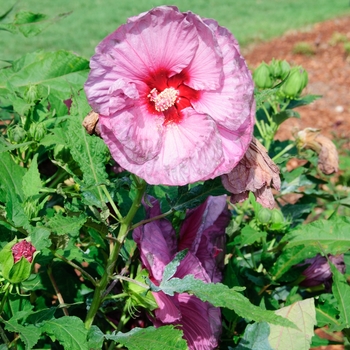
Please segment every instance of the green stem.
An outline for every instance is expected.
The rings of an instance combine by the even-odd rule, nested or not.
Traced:
[[[155,221],[163,218],[173,213],[175,211],[172,209],[168,211],[167,212],[151,218],[143,220],[131,226],[130,230],[132,230],[138,227],[147,223]]]
[[[2,314],[5,304],[7,300],[11,285],[12,284],[8,283],[5,288],[6,288],[5,293],[5,294],[2,299],[0,305],[0,315]]]
[[[280,152],[275,156],[271,159],[274,161],[275,161],[279,158],[286,153],[296,145],[293,144],[295,143],[291,144],[287,146]]]
[[[114,211],[116,214],[119,221],[122,221],[122,216],[114,202],[110,195],[110,194],[107,189],[105,185],[102,185],[101,187],[107,198]]]
[[[126,236],[129,231],[132,221],[137,211],[141,205],[141,201],[143,197],[144,193],[146,189],[146,184],[143,180],[139,180],[138,178],[134,177],[135,182],[137,190],[137,193],[132,205],[126,217],[121,219],[121,223],[117,239],[112,246],[109,257],[106,264],[106,268],[101,280],[97,283],[92,302],[89,310],[86,317],[85,322],[85,328],[90,329],[95,317],[102,302],[105,296],[104,293],[110,280],[111,280],[114,272],[116,263],[121,247]]]

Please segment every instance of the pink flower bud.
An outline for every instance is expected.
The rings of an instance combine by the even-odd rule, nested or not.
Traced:
[[[29,242],[25,240],[23,240],[17,243],[11,248],[14,260],[14,263],[16,263],[23,257],[30,263],[31,263],[33,259],[33,255],[36,250],[34,246]]]

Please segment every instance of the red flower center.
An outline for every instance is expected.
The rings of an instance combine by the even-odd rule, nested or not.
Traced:
[[[198,100],[200,96],[200,92],[191,88],[184,83],[189,80],[187,73],[183,71],[169,78],[170,73],[163,69],[161,69],[156,72],[152,73],[146,82],[150,89],[148,96],[147,94],[148,105],[152,113],[163,113],[165,119],[163,124],[166,125],[173,123],[178,124],[182,119],[182,109],[192,106],[191,102]]]

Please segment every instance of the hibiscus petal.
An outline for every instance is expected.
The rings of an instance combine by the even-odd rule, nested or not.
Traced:
[[[172,247],[167,245],[169,244],[163,235],[164,233],[156,222],[151,222],[141,227],[136,228],[133,233],[133,238],[137,244],[140,251],[141,259],[143,264],[150,273],[150,276],[160,282],[162,279],[164,268],[172,259],[173,254]],[[175,238],[175,232],[172,228],[170,222],[167,234]]]
[[[158,308],[154,312],[156,319],[163,324],[168,324],[173,323],[181,319],[181,313],[179,309],[179,304],[176,299],[165,294],[165,293],[161,291],[159,292],[152,292],[157,304],[158,304]],[[162,326],[159,323],[158,326]],[[156,323],[155,321],[155,325],[157,325]]]
[[[194,350],[210,350],[216,348],[218,345],[218,340],[221,333],[221,313],[219,308],[214,307],[210,304],[202,301],[195,296],[191,296],[185,293],[182,293],[176,296],[182,316],[180,329],[182,329],[184,333],[184,338],[187,340],[189,349]]]
[[[185,70],[188,76],[188,80],[185,81],[186,84],[196,90],[215,90],[221,87],[223,79],[223,58],[219,46],[212,30],[201,20],[199,16],[198,16],[190,12],[187,15],[188,20],[191,21],[197,30],[199,43],[198,48],[190,64]]]
[[[178,185],[182,185],[200,180],[211,175],[216,166],[220,163],[222,155],[221,142],[217,132],[215,123],[210,120],[206,115],[198,114],[193,109],[187,108],[182,111],[183,115],[183,119],[177,124],[171,124],[167,126],[164,132],[164,138],[163,147],[158,158],[153,164],[149,164],[151,168],[144,169],[151,184]]]
[[[219,44],[223,57],[223,64],[224,78],[222,88],[212,91],[202,91],[200,99],[196,101],[193,101],[193,105],[196,110],[201,113],[207,113],[218,123],[224,127],[233,130],[239,129],[246,119],[250,119],[250,116],[255,113],[255,109],[251,108],[253,96],[253,90],[254,86],[252,80],[251,74],[243,58],[240,53],[238,43],[231,33],[225,28],[218,26],[217,22],[213,20],[203,20],[213,31]]]
[[[161,148],[162,134],[162,129],[161,124],[163,120],[155,117],[148,112],[146,106],[140,104],[123,110],[112,117],[106,117],[100,114],[100,119],[101,135],[108,146],[114,159],[123,167],[127,168],[128,161],[138,164],[142,164],[156,156],[159,152]]]
[[[153,9],[137,19],[119,27],[118,29],[103,40],[96,48],[96,55],[92,57],[92,62],[98,62],[98,64],[107,68],[106,77],[110,74],[118,77],[123,77],[142,81],[149,76],[150,71],[155,72],[161,68],[168,70],[173,74],[181,72],[189,63],[192,59],[198,45],[197,32],[191,23],[187,20],[185,15],[171,8],[163,7],[159,7]]]

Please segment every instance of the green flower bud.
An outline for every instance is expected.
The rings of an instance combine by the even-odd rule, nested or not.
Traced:
[[[281,68],[280,61],[278,60],[272,59],[272,60],[269,65],[270,67],[270,71],[273,77],[276,77],[274,78],[279,79],[281,75]]]
[[[258,88],[262,89],[271,88],[273,85],[273,80],[271,76],[271,74],[270,67],[264,62],[262,63],[261,63],[259,67],[256,68],[253,74],[253,78],[255,83]]]
[[[37,253],[35,248],[28,240],[22,240],[18,241],[16,237],[14,240],[10,242],[4,247],[0,253],[0,263],[2,270],[2,274],[5,279],[14,284],[22,282],[29,278],[31,271],[34,258]]]
[[[26,90],[24,95],[25,99],[28,103],[33,103],[39,99],[39,94],[38,89],[36,85],[29,85]]]
[[[293,67],[290,72],[289,75],[282,85],[280,91],[281,94],[286,97],[292,99],[298,97],[302,91],[306,86],[308,81],[308,76],[306,71],[300,66],[296,67]]]
[[[131,282],[127,284],[126,291],[130,296],[127,302],[130,309],[136,309],[139,307],[141,307],[151,311],[159,307],[155,300],[152,293],[150,292],[148,288],[143,287],[141,284],[145,284],[145,279],[149,277],[148,270],[142,270],[136,275],[135,281],[140,282],[140,285]]]
[[[290,67],[289,63],[287,61],[283,60],[284,61],[279,61],[278,63],[280,67],[280,75],[281,76],[277,77],[283,80],[287,77],[289,73],[291,68]]]
[[[35,141],[39,142],[46,134],[46,128],[44,124],[42,123],[33,123],[30,125],[29,132],[29,133],[32,139]]]
[[[21,126],[17,125],[12,128],[8,129],[8,136],[11,142],[12,143],[19,144],[25,141],[27,136],[27,133]]]
[[[271,223],[274,224],[283,224],[285,221],[284,217],[281,211],[277,209],[273,209],[271,213]]]
[[[260,223],[263,224],[268,224],[270,222],[271,218],[271,210],[270,210],[266,208],[262,207],[257,214],[257,218]]]

